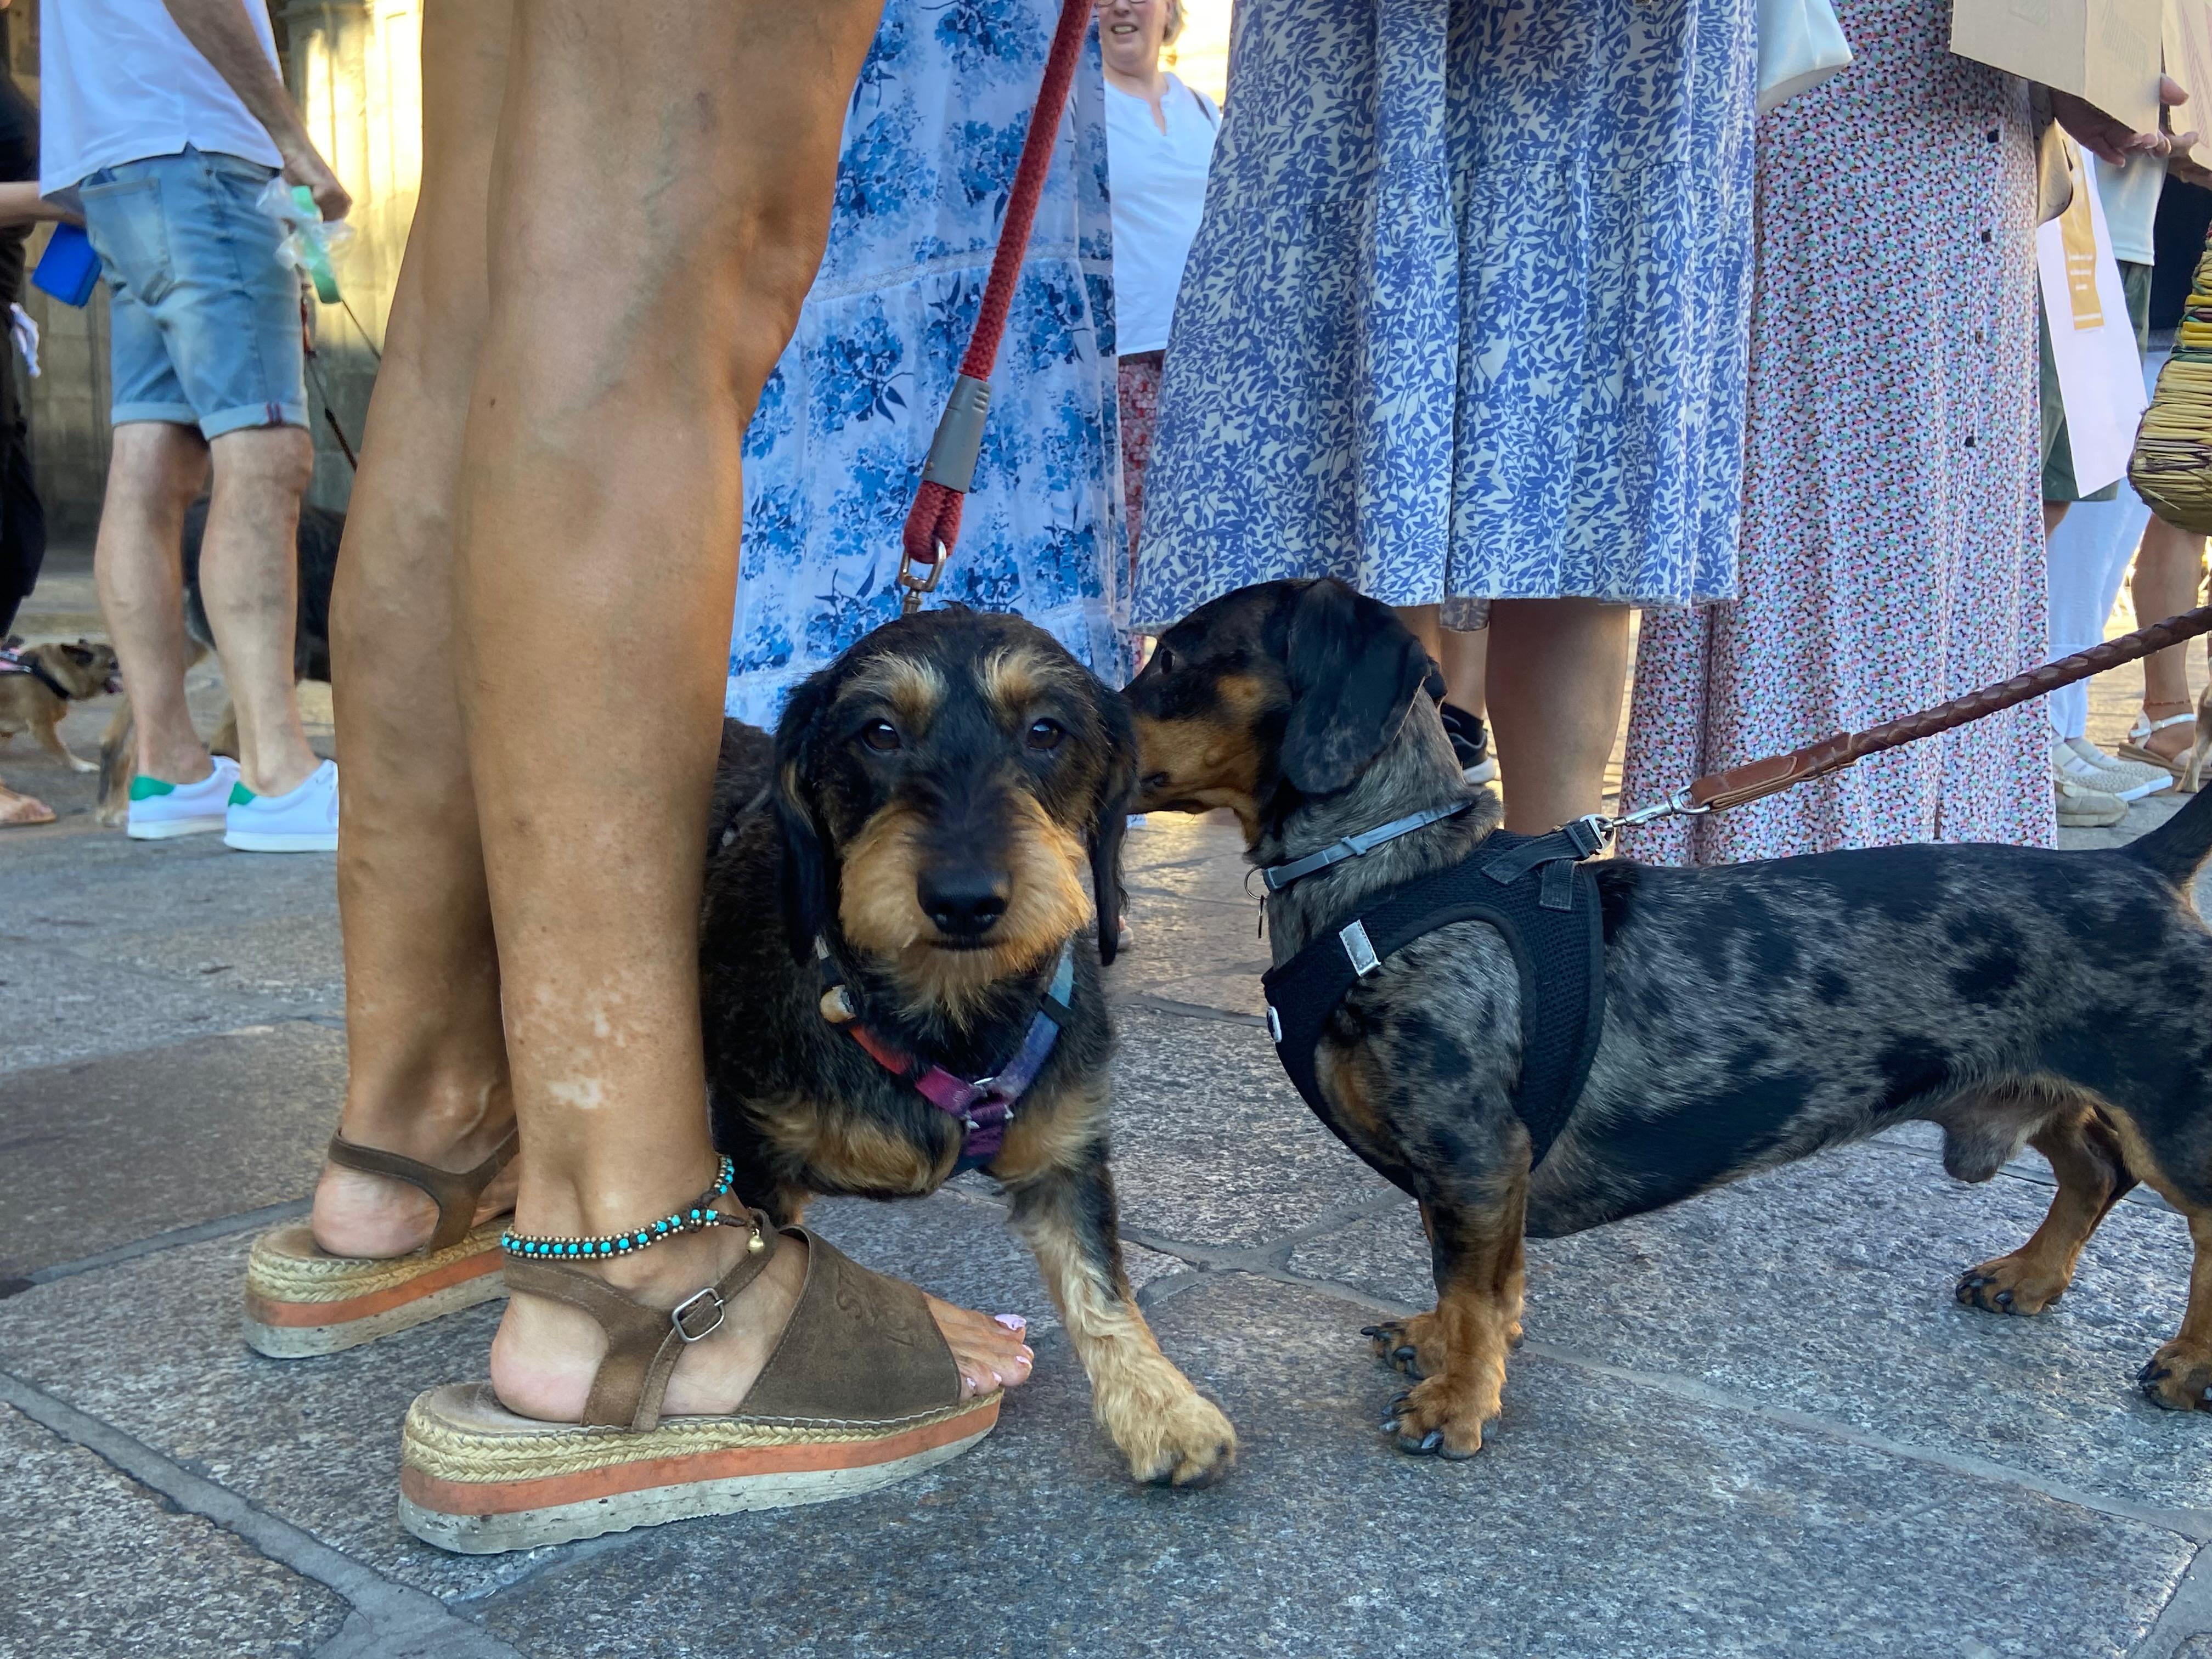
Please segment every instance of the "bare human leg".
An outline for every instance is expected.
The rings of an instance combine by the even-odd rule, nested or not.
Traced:
[[[349,1140],[459,1173],[479,1164],[513,1127],[490,907],[454,682],[453,521],[468,397],[489,304],[484,245],[489,170],[513,17],[507,4],[428,7],[423,33],[424,167],[414,224],[397,288],[332,599],[333,705],[346,774],[337,872],[345,948],[349,1084],[341,1132]],[[436,1207],[420,1189],[390,1178],[330,1164],[318,1185],[312,1221],[317,1243],[338,1256],[387,1258],[419,1248],[431,1237]],[[517,1172],[511,1164],[483,1194],[478,1220],[512,1208]]]
[[[1486,673],[1490,634],[1487,629],[1470,632],[1442,627],[1439,605],[1394,607],[1399,618],[1419,640],[1443,670],[1449,702],[1478,717],[1487,714]]]
[[[1616,732],[1628,663],[1629,608],[1584,599],[1498,600],[1492,604],[1488,660],[1490,714],[1505,788],[1505,829],[1518,834],[1542,834],[1575,817],[1601,811],[1604,770]]]
[[[503,252],[467,421],[456,561],[459,702],[497,934],[507,1052],[526,1147],[515,1224],[531,1235],[606,1234],[664,1213],[702,1191],[714,1169],[703,1095],[696,938],[739,532],[739,441],[761,387],[789,335],[824,244],[842,113],[878,14],[865,0],[795,8],[764,0],[689,0],[619,14],[576,0],[526,0],[518,8],[493,176],[489,237]],[[549,1419],[577,1419],[604,1340],[595,1322],[562,1303],[517,1294],[493,1347],[493,1385],[509,1408]],[[716,1334],[684,1348],[665,1397],[670,1413],[732,1410],[760,1370],[796,1298],[804,1253],[787,1249],[744,1288]],[[637,1298],[669,1307],[733,1267],[745,1246],[741,1231],[711,1228],[602,1265],[607,1281]],[[933,1304],[970,1392],[1023,1380],[1030,1362],[1015,1331]],[[629,665],[650,656],[661,689],[642,696]]]
[[[2205,537],[2185,532],[2154,515],[2144,529],[2130,583],[2138,623],[2145,625],[2197,606],[2203,579]],[[2175,646],[2144,659],[2144,713],[2152,721],[2189,712],[2195,705],[2189,690],[2185,646]],[[2196,735],[2190,724],[2178,723],[2151,733],[2141,745],[2153,754],[2177,760],[2189,750]]]
[[[117,425],[94,556],[95,580],[103,614],[117,650],[134,714],[136,771],[168,783],[196,783],[210,775],[210,757],[192,724],[185,698],[185,672],[193,653],[184,632],[182,547],[183,515],[207,474],[207,447],[195,428],[167,422],[135,422]]]
[[[277,426],[234,430],[211,441],[214,481],[201,562],[201,592],[237,718],[241,779],[257,794],[283,794],[298,787],[319,764],[302,729],[295,691],[294,654],[297,605],[297,526],[301,498],[312,476],[313,445],[305,428]]]

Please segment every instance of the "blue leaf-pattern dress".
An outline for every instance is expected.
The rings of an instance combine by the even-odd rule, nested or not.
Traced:
[[[744,523],[726,708],[735,717],[769,725],[795,684],[896,613],[901,532],[933,432],[972,327],[1058,10],[1050,0],[890,0],[848,111],[829,246],[793,339],[767,384],[744,441]],[[982,453],[951,565],[933,600],[1018,612],[1052,633],[1111,684],[1126,678],[1126,540],[1121,517],[1103,83],[1095,36],[1079,70],[996,367]]]
[[[1641,604],[1684,604],[1733,592],[1750,283],[1754,0],[1240,0],[1233,22],[1228,99],[1205,213],[1176,305],[1147,486],[1133,619],[1149,630],[1246,581],[1334,574],[1389,604],[1576,595]]]

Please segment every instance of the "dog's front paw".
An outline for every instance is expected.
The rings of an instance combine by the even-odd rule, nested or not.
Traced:
[[[1370,1340],[1370,1351],[1379,1361],[1417,1381],[1443,1369],[1443,1353],[1437,1315],[1431,1312],[1363,1328],[1362,1334]]]
[[[2020,1251],[1982,1263],[1960,1275],[1955,1288],[1956,1299],[1964,1305],[2008,1315],[2031,1316],[2041,1313],[2057,1303],[2066,1288],[2069,1279]]]
[[[1449,1374],[1429,1376],[1393,1402],[1382,1425],[1384,1433],[1393,1435],[1399,1449],[1416,1455],[1436,1455],[1454,1461],[1471,1457],[1482,1447],[1484,1425],[1498,1418],[1500,1409],[1499,1389],[1497,1382],[1468,1384]]]
[[[2212,1410],[2212,1352],[2178,1340],[2164,1345],[2137,1373],[2136,1382],[2154,1405],[2178,1411]]]
[[[1208,1486],[1225,1474],[1234,1462],[1238,1443],[1235,1429],[1217,1406],[1200,1395],[1180,1372],[1170,1371],[1176,1388],[1153,1387],[1116,1401],[1110,1407],[1102,1395],[1098,1414],[1130,1465],[1132,1475],[1138,1482],[1185,1487]]]

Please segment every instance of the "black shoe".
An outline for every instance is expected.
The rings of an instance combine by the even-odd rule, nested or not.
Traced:
[[[1498,769],[1489,752],[1486,721],[1455,704],[1443,702],[1440,710],[1444,727],[1462,769],[1463,777],[1470,783],[1487,783],[1495,781]]]

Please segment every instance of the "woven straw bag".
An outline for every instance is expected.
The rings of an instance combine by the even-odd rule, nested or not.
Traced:
[[[2129,469],[2130,483],[2154,514],[2173,526],[2194,533],[2212,533],[2212,240],[2191,278],[2191,290],[2171,356],[2161,370],[2149,405],[2140,425]]]

